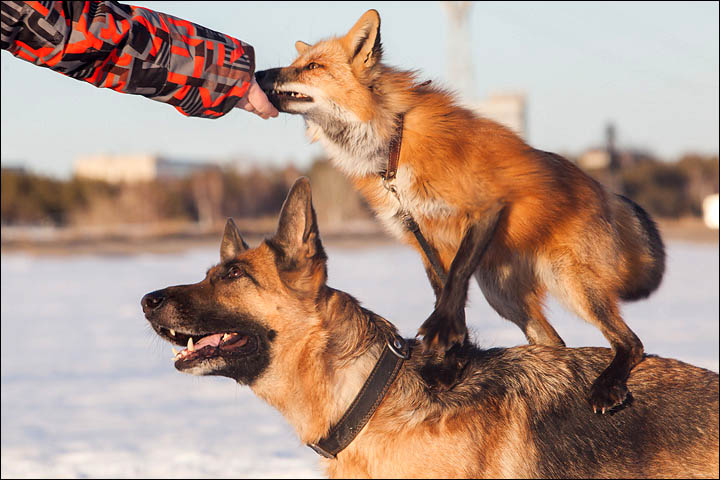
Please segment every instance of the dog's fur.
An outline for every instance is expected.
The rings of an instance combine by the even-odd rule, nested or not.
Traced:
[[[622,408],[600,418],[586,407],[585,392],[613,355],[605,348],[569,348],[538,345],[483,350],[467,342],[457,351],[465,366],[452,390],[436,391],[426,382],[427,370],[435,368],[430,354],[412,339],[411,354],[373,416],[352,443],[333,460],[321,459],[331,477],[566,477],[718,477],[718,374],[674,360],[647,355],[628,381],[633,396]],[[248,338],[245,347],[227,354],[221,350],[197,351],[193,362],[176,361],[178,370],[201,375],[223,375],[248,385],[259,396],[281,412],[305,443],[317,442],[343,414],[369,374],[387,339],[397,332],[390,322],[361,307],[353,297],[326,285],[326,256],[319,236],[307,178],[295,183],[282,209],[277,234],[249,250],[231,220],[228,224],[221,246],[221,263],[208,270],[206,278],[197,284],[170,287],[146,295],[141,304],[156,333],[178,345],[210,334],[236,332]]]
[[[423,252],[414,236],[403,227],[401,210],[410,212],[439,256],[452,287],[445,289],[423,254],[426,270],[437,297],[436,310],[420,328],[425,346],[441,354],[464,340],[467,330],[463,314],[455,315],[467,296],[467,279],[473,273],[490,305],[503,317],[520,326],[531,344],[565,345],[543,314],[543,300],[549,290],[579,316],[601,329],[616,355],[594,383],[590,393],[592,406],[603,411],[621,403],[627,394],[624,383],[631,369],[643,358],[643,345],[620,316],[618,301],[645,298],[659,286],[664,270],[664,247],[656,227],[645,211],[629,199],[610,193],[567,160],[555,154],[534,149],[508,129],[459,106],[449,92],[417,82],[415,73],[394,69],[382,63],[379,14],[373,9],[365,13],[345,36],[327,39],[312,45],[297,41],[298,58],[289,66],[256,73],[257,80],[279,110],[304,116],[309,137],[322,143],[335,165],[349,176],[391,233]],[[380,175],[387,163],[390,141],[398,130],[398,116],[404,113],[404,126],[396,186],[400,201],[384,188]],[[465,240],[474,238],[484,243],[460,248]]]

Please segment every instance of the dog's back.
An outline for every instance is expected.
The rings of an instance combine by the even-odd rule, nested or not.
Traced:
[[[608,348],[565,348],[541,346],[520,346],[515,348],[482,350],[470,346],[466,353],[471,359],[459,383],[449,391],[439,392],[417,389],[426,366],[422,354],[410,361],[407,372],[398,379],[396,387],[369,425],[374,433],[395,427],[395,436],[382,440],[375,434],[365,438],[361,435],[350,449],[361,448],[364,458],[373,458],[373,452],[395,462],[376,462],[365,474],[372,476],[423,476],[582,478],[636,478],[641,477],[718,478],[718,374],[672,359],[648,356],[634,370],[628,381],[632,394],[628,401],[609,415],[597,416],[588,407],[585,391],[613,354]],[[333,477],[359,473],[353,461],[343,465],[339,462],[329,469]],[[399,426],[408,418],[413,419],[404,427]]]
[[[671,359],[648,356],[635,369],[627,381],[632,397],[619,409],[607,416],[597,416],[588,409],[587,398],[584,393],[611,358],[610,350],[601,348],[557,349],[537,346],[509,349],[482,364],[482,376],[494,378],[495,384],[519,387],[507,390],[527,412],[527,426],[537,465],[534,475],[542,477],[604,477],[627,478],[640,474],[644,477],[718,477],[718,374]]]

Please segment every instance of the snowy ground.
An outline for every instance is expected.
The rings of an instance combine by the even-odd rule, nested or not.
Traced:
[[[15,254],[2,256],[1,283],[2,302],[1,371],[2,426],[1,437],[1,477],[320,477],[316,454],[299,442],[291,429],[275,411],[229,379],[191,377],[174,371],[169,345],[154,336],[141,313],[139,302],[144,293],[170,285],[200,281],[206,268],[218,260],[217,249],[199,249],[182,254],[117,257],[80,256],[57,258],[38,258]],[[646,352],[674,357],[718,372],[718,245],[669,244],[667,275],[660,290],[648,300],[624,306],[624,317],[645,344]],[[432,295],[417,255],[404,247],[389,246],[354,250],[328,248],[330,285],[350,292],[367,307],[393,321],[409,337],[432,310]],[[494,314],[473,284],[467,317],[476,340],[483,346],[510,346],[526,342],[518,329]],[[600,332],[550,303],[549,318],[569,346],[607,345]]]

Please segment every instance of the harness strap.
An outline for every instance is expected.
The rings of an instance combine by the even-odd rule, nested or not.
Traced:
[[[402,143],[404,124],[404,114],[400,114],[398,123],[399,123],[397,132],[390,141],[388,162],[384,174],[381,174],[384,187],[393,194],[400,204],[400,198],[394,183],[397,173],[399,162]],[[422,249],[425,255],[442,285],[446,285],[447,276],[435,249],[429,244],[423,235],[418,224],[407,210],[403,209],[401,203],[401,213],[405,227],[412,232]],[[422,86],[430,82],[425,82]]]
[[[308,444],[315,452],[329,459],[335,459],[337,455],[351,443],[370,419],[381,402],[399,372],[402,365],[409,357],[409,345],[401,337],[396,335],[392,340],[388,340],[378,360],[368,378],[348,409],[339,421],[331,429],[327,435],[316,443]]]
[[[443,286],[447,283],[447,276],[434,248],[430,245],[422,234],[418,224],[410,214],[406,212],[404,212],[403,222],[408,230],[412,232],[423,250],[437,276]]]
[[[386,185],[395,180],[399,162],[400,152],[402,144],[402,134],[404,126],[404,114],[399,115],[399,123],[398,130],[399,134],[394,135],[390,141],[389,150],[389,156],[384,178]]]

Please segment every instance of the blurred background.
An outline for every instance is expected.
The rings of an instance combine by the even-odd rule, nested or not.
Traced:
[[[197,379],[175,373],[169,347],[152,336],[138,304],[142,294],[168,285],[200,281],[207,266],[215,263],[224,220],[232,216],[251,244],[275,230],[277,213],[291,184],[300,175],[310,176],[321,234],[329,252],[330,285],[347,291],[411,335],[432,310],[433,298],[417,255],[388,237],[342,174],[331,166],[321,147],[307,143],[301,118],[284,114],[267,121],[238,110],[216,120],[186,118],[168,105],[92,86],[19,60],[2,51],[1,82],[2,414],[2,477],[159,476],[318,476],[315,454],[303,448],[279,415],[229,379]],[[514,129],[536,148],[561,153],[610,189],[638,201],[657,221],[668,247],[668,270],[662,287],[652,298],[623,308],[625,318],[649,351],[718,371],[718,4],[714,2],[481,2],[226,2],[128,2],[183,18],[235,37],[255,46],[258,70],[286,65],[295,58],[294,41],[314,42],[329,35],[344,34],[369,7],[380,11],[385,61],[455,90],[465,105]],[[468,317],[477,341],[486,346],[523,344],[525,340],[517,328],[497,316],[473,284]],[[549,301],[549,317],[569,346],[608,345],[600,333]]]

